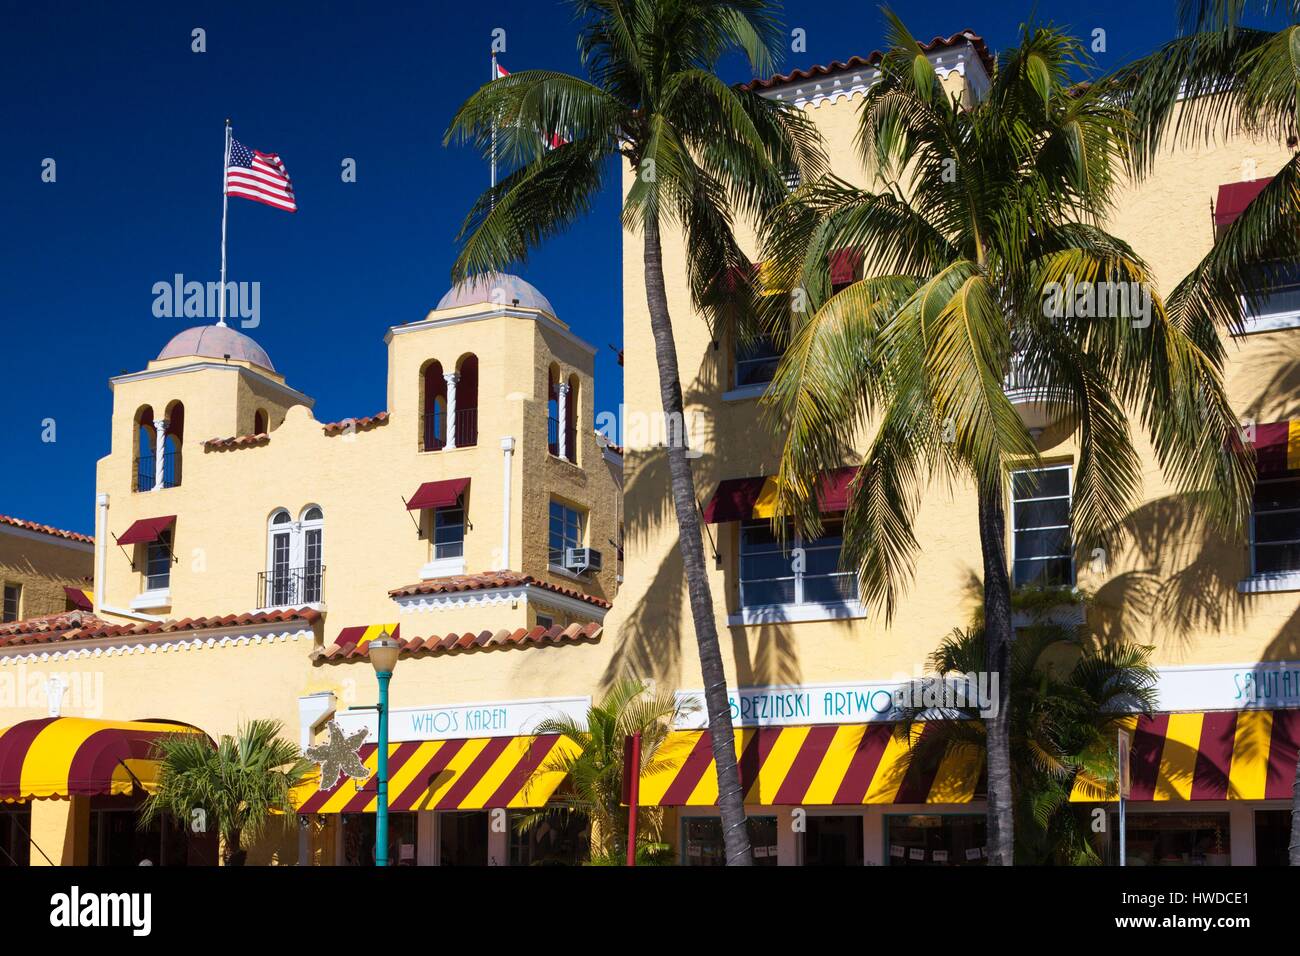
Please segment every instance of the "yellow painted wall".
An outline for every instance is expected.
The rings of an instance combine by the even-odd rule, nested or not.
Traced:
[[[727,615],[738,603],[736,524],[712,526],[722,565],[707,564],[729,683],[733,686],[889,678],[914,675],[948,630],[967,623],[979,602],[981,564],[973,491],[960,486],[930,488],[915,525],[920,547],[912,582],[890,623],[873,607],[864,620],[727,627]],[[1097,593],[1099,606],[1090,619],[1102,629],[1154,644],[1156,665],[1299,659],[1296,593],[1238,597],[1236,585],[1246,575],[1246,549],[1242,542],[1208,545],[1172,495],[1143,439],[1138,441],[1146,469],[1143,502],[1134,515],[1138,532],[1126,551],[1110,557],[1104,576],[1080,562],[1078,586]],[[607,625],[620,633],[620,654],[676,688],[699,688],[702,682],[678,553],[665,454],[631,432],[626,439],[626,584]],[[1255,159],[1259,177],[1273,174],[1291,154],[1281,144],[1238,141],[1219,147],[1170,147],[1150,181],[1123,190],[1110,227],[1148,260],[1165,294],[1211,247],[1210,203],[1220,185],[1243,179],[1243,160]],[[698,496],[705,502],[722,479],[775,473],[780,442],[765,429],[757,398],[723,401],[732,373],[730,344],[714,348],[705,320],[691,309],[680,235],[664,235],[665,274],[688,414],[701,424],[691,434],[692,447],[704,452],[693,464]],[[1255,335],[1229,344],[1228,391],[1238,410],[1263,422],[1295,416],[1294,356],[1300,349],[1300,329]],[[623,271],[625,295],[625,403],[628,418],[660,414],[659,384],[646,306],[640,237],[625,233]],[[839,96],[804,106],[824,136],[835,173],[860,183],[867,179],[852,147],[862,97]],[[1048,430],[1040,444],[1046,461],[1073,459],[1071,439]],[[752,233],[741,232],[753,254]]]
[[[67,609],[66,586],[89,590],[93,573],[93,547],[87,543],[65,539],[0,524],[0,585],[16,584],[21,586],[19,618],[27,618],[59,613]]]

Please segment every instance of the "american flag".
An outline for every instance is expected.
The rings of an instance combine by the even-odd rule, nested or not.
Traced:
[[[249,148],[232,138],[227,169],[227,194],[264,203],[279,209],[296,212],[297,208],[292,186],[285,166],[277,154],[266,154]]]

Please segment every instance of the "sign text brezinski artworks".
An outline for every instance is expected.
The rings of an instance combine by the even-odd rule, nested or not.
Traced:
[[[151,935],[151,893],[108,893],[81,892],[78,886],[73,885],[68,893],[56,893],[51,898],[50,924],[54,927],[65,928],[90,927],[130,927],[136,937]]]

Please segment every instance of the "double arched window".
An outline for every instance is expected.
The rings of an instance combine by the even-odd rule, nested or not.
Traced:
[[[160,423],[156,418],[153,406],[143,405],[136,413],[134,420],[133,488],[138,492],[178,486],[181,482],[181,469],[184,426],[184,405],[179,401],[173,401],[166,406],[164,418]]]
[[[261,576],[259,591],[263,607],[285,607],[321,603],[323,590],[323,510],[315,504],[305,507],[295,522],[287,509],[281,508],[273,512],[268,520],[268,540],[267,569]]]
[[[548,449],[552,455],[577,463],[578,459],[579,377],[571,373],[566,382],[558,365],[552,364],[548,372],[547,418],[548,422]]]
[[[428,360],[421,369],[420,398],[421,418],[420,446],[422,451],[433,451],[448,448],[473,446],[477,444],[478,418],[479,363],[476,355],[468,352],[458,360],[453,372],[446,372],[438,360]]]

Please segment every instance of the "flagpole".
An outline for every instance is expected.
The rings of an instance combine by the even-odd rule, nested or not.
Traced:
[[[495,189],[497,182],[497,144],[496,113],[494,109],[492,121],[491,142],[491,187]],[[494,49],[491,56],[491,83],[497,79],[497,61]]]
[[[225,119],[223,168],[222,179],[223,183],[222,190],[223,198],[221,232],[221,254],[219,300],[219,318],[217,326],[225,327],[226,292],[226,274],[227,270],[226,251],[227,226],[228,188],[228,173],[231,138],[231,121],[229,117]]]

